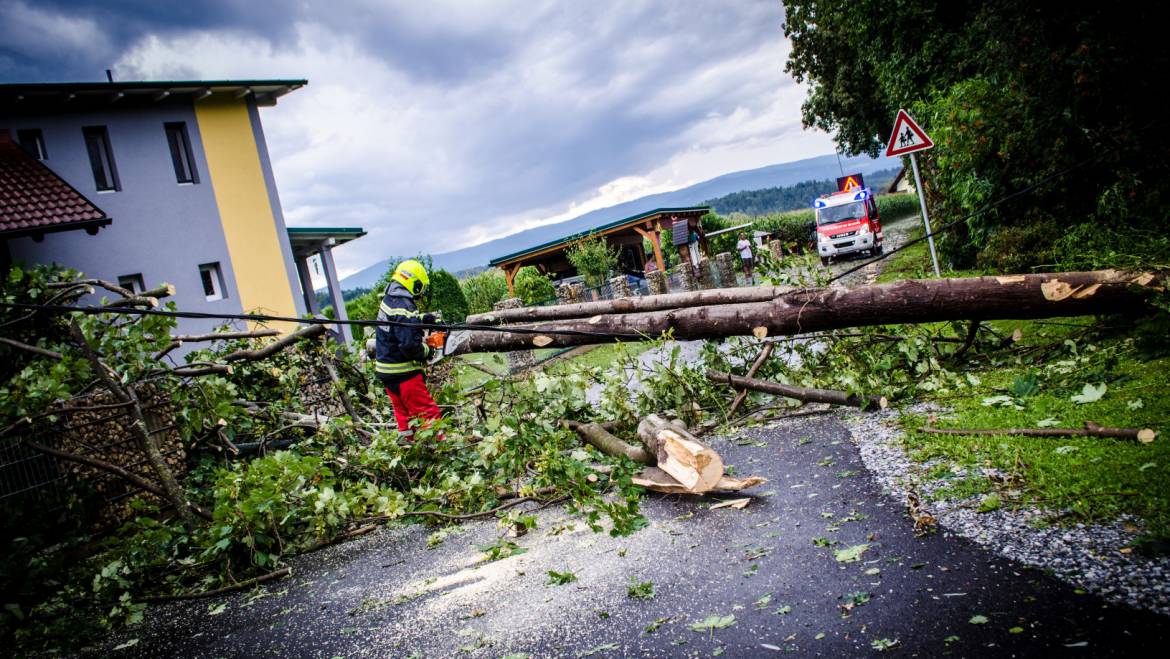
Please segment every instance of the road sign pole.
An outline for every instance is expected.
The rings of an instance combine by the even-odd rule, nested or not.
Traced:
[[[936,278],[941,278],[941,274],[927,209],[925,202],[925,197],[915,153],[911,152],[910,156],[915,182],[916,189],[918,194],[921,210],[934,270]]]

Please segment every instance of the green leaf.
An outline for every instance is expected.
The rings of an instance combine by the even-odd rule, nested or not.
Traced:
[[[212,616],[221,614],[225,611],[227,607],[227,603],[225,601],[224,603],[214,604],[209,606],[207,613]]]
[[[114,647],[113,650],[120,650],[129,648],[134,646],[139,643],[139,638],[134,638],[129,640]]]
[[[1107,383],[1102,383],[1096,386],[1089,384],[1084,385],[1081,394],[1074,395],[1069,399],[1079,404],[1085,404],[1095,402],[1101,399],[1107,391]]]
[[[563,585],[578,581],[577,576],[572,571],[559,572],[551,570],[547,572],[549,578],[545,585]]]
[[[989,618],[980,614],[972,616],[969,620],[969,624],[980,625],[986,624],[989,622]]]
[[[714,615],[710,616],[703,620],[691,624],[689,627],[692,631],[701,632],[707,632],[716,629],[721,629],[729,627],[737,623],[734,614],[724,616]]]
[[[620,645],[617,643],[608,643],[606,644],[596,646],[576,656],[579,657],[588,657],[600,653],[619,649]]]
[[[859,561],[861,557],[869,548],[869,544],[859,544],[843,549],[834,551],[834,556],[837,561],[846,563]]]

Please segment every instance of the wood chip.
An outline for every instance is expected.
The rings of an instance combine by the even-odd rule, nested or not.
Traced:
[[[1006,276],[996,277],[996,281],[1002,285],[1010,284],[1023,283],[1027,278],[1023,275],[1013,275],[1011,276]]]
[[[535,335],[532,340],[532,344],[538,347],[543,347],[549,345],[554,341],[551,337],[544,335]]]
[[[745,498],[725,500],[717,504],[710,506],[709,509],[713,510],[715,509],[729,507],[742,510],[750,503],[751,497]]]
[[[767,327],[761,326],[753,328],[752,333],[757,339],[762,339],[768,336],[768,331]]]

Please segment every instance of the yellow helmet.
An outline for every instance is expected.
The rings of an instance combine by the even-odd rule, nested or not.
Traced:
[[[415,297],[421,296],[429,286],[429,277],[423,265],[414,259],[401,262],[396,268],[391,279],[401,284]]]

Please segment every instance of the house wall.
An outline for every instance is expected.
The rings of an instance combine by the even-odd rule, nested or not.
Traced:
[[[80,231],[46,234],[40,244],[27,237],[9,241],[13,259],[30,263],[55,263],[80,270],[88,276],[116,281],[119,276],[141,273],[148,288],[167,281],[177,288],[172,299],[180,310],[235,314],[257,310],[297,316],[304,311],[295,292],[295,272],[255,107],[251,100],[219,100],[214,96],[194,105],[190,102],[165,102],[143,107],[49,114],[0,116],[0,125],[14,131],[32,127],[42,130],[48,158],[43,162],[106,212],[113,222],[93,236]],[[119,191],[97,192],[81,127],[106,125],[120,186]],[[179,184],[176,180],[163,123],[186,122],[199,183]],[[224,281],[224,299],[207,302],[199,273],[200,264],[219,262]],[[213,320],[181,319],[183,333],[203,333],[222,323]]]
[[[223,231],[234,266],[241,303],[245,310],[285,316],[297,316],[299,310],[293,288],[291,251],[282,221],[278,223],[261,159],[260,147],[247,104],[230,97],[212,97],[196,104],[195,109]]]

